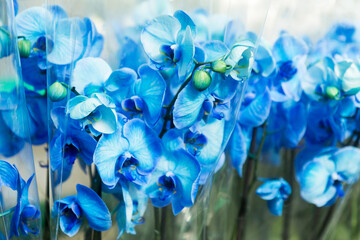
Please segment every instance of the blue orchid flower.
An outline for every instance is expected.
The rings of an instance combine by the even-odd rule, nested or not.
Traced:
[[[89,97],[81,95],[76,96],[68,101],[68,106],[67,113],[71,118],[75,120],[79,120],[84,128],[89,124],[95,131],[92,131],[95,135],[99,135],[101,133],[110,134],[115,132],[116,128],[117,121],[117,117],[115,109],[116,106],[111,97],[103,93],[94,93]],[[94,132],[97,131],[98,133]]]
[[[139,75],[139,79],[138,80],[136,72],[128,68],[124,68],[114,71],[106,82],[105,87],[109,95],[113,97],[118,103],[122,109],[121,113],[125,115],[129,118],[132,118],[138,116],[142,117],[143,115],[145,121],[149,127],[153,127],[159,119],[161,114],[166,88],[166,84],[162,76],[157,72],[146,65],[141,65],[138,71]]]
[[[8,187],[17,192],[17,202],[16,206],[2,213],[2,216],[13,212],[10,225],[10,239],[14,236],[19,237],[22,235],[26,236],[30,234],[39,235],[39,228],[36,227],[40,224],[40,213],[39,208],[29,202],[28,194],[29,188],[35,175],[33,175],[29,178],[27,182],[22,179],[16,167],[5,161],[0,160],[0,189],[3,187]]]
[[[132,119],[122,125],[119,123],[115,133],[102,135],[95,150],[94,157],[94,162],[99,172],[101,178],[104,184],[111,188],[114,188],[121,178],[131,182],[142,185],[146,183],[148,175],[153,171],[161,155],[161,149],[160,140],[152,130],[140,119]]]
[[[305,60],[308,49],[307,45],[303,40],[296,38],[285,32],[283,32],[275,43],[273,47],[273,55],[277,63],[278,69],[277,76],[273,79],[272,90],[272,100],[279,102],[289,100],[299,101],[302,93],[301,80],[301,76],[304,71],[305,73]]]
[[[120,204],[116,207],[117,211],[116,217],[119,233],[116,239],[120,239],[122,235],[126,232],[126,233],[136,235],[135,226],[144,223],[145,219],[143,218],[148,202],[148,198],[141,188],[140,188],[133,183],[129,182],[121,181],[120,187],[115,187],[122,189],[118,192],[121,194],[114,193],[115,196],[120,199]]]
[[[326,57],[318,62],[309,66],[307,70],[307,74],[302,84],[304,91],[309,98],[315,101],[326,100],[337,100],[341,98],[343,94],[341,91],[342,87],[341,88],[341,83],[335,74],[335,63],[332,58]]]
[[[254,44],[250,41],[244,40],[246,41],[241,41],[236,43],[232,47],[230,51],[224,58],[225,63],[231,68],[227,70],[226,75],[230,74],[233,79],[238,80],[243,80],[247,79],[250,73],[251,69],[254,59],[253,52]]]
[[[264,183],[260,186],[257,188],[256,193],[259,197],[267,201],[267,205],[270,212],[272,214],[276,216],[281,216],[282,214],[284,201],[288,198],[291,193],[292,192],[291,187],[284,179],[280,178],[281,179],[263,179]]]
[[[112,223],[111,220],[111,215],[106,205],[98,195],[91,189],[87,187],[80,184],[76,185],[77,194],[55,201],[52,211],[53,216],[59,216],[60,222],[60,227],[63,232],[70,237],[72,237],[77,234],[84,219],[85,216],[91,228],[97,231],[105,231],[111,228]]]
[[[105,84],[106,80],[111,76],[112,70],[108,63],[100,58],[88,57],[79,60],[76,64],[73,73],[73,78],[71,82],[71,86],[76,88],[75,89],[78,93],[89,96],[94,93],[103,93],[105,89]]]
[[[335,72],[340,79],[342,89],[346,96],[347,95],[353,95],[359,92],[360,90],[360,62],[356,63],[352,61],[346,60],[345,60],[338,62],[336,65]]]
[[[230,107],[230,101],[235,95],[238,84],[238,81],[234,80],[229,76],[228,78],[223,74],[214,73],[211,84],[206,90],[202,91],[197,90],[191,82],[181,91],[174,105],[173,116],[174,117],[173,121],[176,128],[181,129],[192,126],[193,124],[202,119],[203,116],[209,115],[217,119],[221,119],[225,118],[229,111]]]
[[[97,142],[90,134],[85,131],[81,130],[81,126],[79,122],[71,119],[66,119],[65,111],[65,107],[58,107],[52,110],[51,115],[52,120],[57,130],[56,130],[55,134],[50,143],[51,170],[54,171],[62,169],[61,180],[65,182],[70,175],[72,168],[76,158],[80,157],[80,164],[85,172],[86,170],[86,165],[91,165],[93,161],[93,156]],[[59,181],[61,179],[55,179],[55,183]]]
[[[173,150],[170,149],[165,151],[163,156],[159,161],[154,172],[151,175],[148,183],[145,187],[145,192],[151,200],[152,204],[156,207],[163,207],[172,203],[172,208],[174,215],[176,215],[181,212],[184,207],[191,207],[194,203],[199,183],[198,184],[198,179],[200,171],[200,166],[197,160],[191,155],[183,149]]]
[[[328,148],[320,151],[306,152],[306,149],[303,153],[298,155],[296,162],[297,179],[299,182],[301,189],[301,196],[307,201],[314,204],[319,207],[333,204],[336,201],[337,197],[342,197],[345,193],[343,187],[343,183],[352,184],[359,178],[360,172],[360,160],[359,156],[360,150],[351,146],[338,149],[336,148]]]
[[[194,65],[193,60],[195,52],[195,48],[193,40],[196,34],[196,28],[194,23],[188,15],[182,11],[177,11],[173,16],[165,15],[157,17],[146,26],[144,28],[141,34],[141,41],[145,51],[156,69],[162,70],[169,68],[177,67],[178,71],[178,75],[180,79],[184,79],[191,71]]]
[[[17,204],[14,211],[11,221],[10,228],[10,237],[15,236],[19,237],[21,235],[29,235],[29,233],[36,235],[40,234],[39,233],[40,229],[35,226],[39,224],[34,225],[33,222],[35,221],[40,222],[40,213],[39,208],[29,202],[28,197],[28,193],[31,182],[35,175],[31,176],[26,183],[22,178],[21,180],[20,174],[18,174],[17,187]]]
[[[199,178],[199,184],[204,184],[206,181],[210,173],[218,166],[217,161],[221,153],[224,138],[225,120],[223,119],[219,120],[214,118],[209,118],[207,122],[201,121],[189,128],[184,130],[172,129],[166,132],[162,139],[167,148],[172,151],[183,149],[195,157],[201,167],[201,172]]]
[[[18,14],[15,20],[17,28],[17,34],[23,37],[30,42],[31,49],[29,58],[22,57],[21,62],[24,81],[31,85],[36,90],[41,90],[46,88],[46,71],[49,65],[65,66],[83,57],[94,56],[98,56],[102,50],[103,44],[103,37],[97,33],[95,26],[88,18],[81,19],[77,18],[68,18],[67,13],[60,7],[55,5],[47,7],[36,7],[30,8]],[[50,63],[46,64],[46,59]]]

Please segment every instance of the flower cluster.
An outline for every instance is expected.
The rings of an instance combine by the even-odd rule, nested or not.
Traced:
[[[300,184],[302,197],[307,201],[320,207],[333,204],[339,196],[343,196],[345,192],[343,187],[355,182],[358,178],[360,173],[359,162],[359,137],[358,120],[359,116],[360,64],[360,39],[356,37],[356,27],[347,23],[339,23],[334,25],[326,35],[314,44],[307,38],[302,39],[291,35],[287,32],[282,32],[271,49],[265,42],[261,42],[256,54],[251,76],[245,94],[236,128],[231,141],[230,151],[233,166],[242,177],[243,167],[247,159],[258,161],[261,152],[261,160],[279,166],[281,153],[288,150],[295,152],[301,150],[295,160],[286,157],[285,161],[295,161],[296,178]],[[269,196],[286,196],[290,193],[288,184],[282,179],[276,181],[270,180],[257,190],[257,194],[265,200],[269,200]],[[281,216],[282,206],[268,202],[270,213]],[[252,139],[259,146],[257,152],[251,146]]]
[[[218,161],[227,142],[235,122],[233,111],[240,100],[241,90],[248,77],[253,60],[254,39],[251,34],[237,31],[237,23],[229,20],[222,23],[221,31],[205,35],[211,23],[210,19],[197,23],[192,19],[205,18],[204,11],[196,11],[189,14],[178,10],[172,15],[165,14],[141,23],[134,29],[122,32],[119,40],[122,46],[118,54],[120,61],[119,67],[115,69],[101,57],[104,39],[91,20],[71,17],[59,6],[31,8],[19,13],[16,17],[22,68],[31,120],[31,136],[34,144],[43,144],[48,133],[44,126],[47,96],[49,101],[51,134],[49,149],[50,155],[50,166],[54,187],[70,179],[74,164],[79,164],[84,172],[94,173],[92,188],[98,175],[102,191],[111,194],[119,200],[118,206],[114,209],[120,238],[124,232],[135,234],[135,225],[141,224],[149,199],[156,209],[171,204],[174,215],[179,214],[184,208],[193,206],[200,186],[205,184],[212,173],[220,168],[223,161]],[[74,236],[79,230],[85,215],[91,228],[97,231],[103,231],[111,228],[111,217],[105,204],[101,199],[99,190],[94,191],[77,184],[77,194],[55,201],[52,211],[52,216],[59,216],[60,229],[69,236]],[[46,88],[46,74],[50,87]]]

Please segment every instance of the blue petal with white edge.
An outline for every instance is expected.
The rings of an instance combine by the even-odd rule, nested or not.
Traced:
[[[189,26],[188,26],[180,43],[179,42],[179,46],[181,53],[181,57],[178,63],[177,62],[178,69],[178,73],[180,80],[186,78],[187,76],[191,71],[193,66],[194,66],[193,59],[195,52],[195,47],[193,41],[193,37]]]
[[[80,94],[84,94],[84,89],[89,85],[97,86],[99,87],[103,87],[105,82],[109,77],[111,75],[112,71],[110,67],[103,59],[99,58],[94,58],[91,57],[82,59],[77,62],[73,72],[73,78],[71,84]]]
[[[232,166],[237,170],[240,177],[242,177],[242,170],[247,158],[247,154],[248,144],[247,144],[250,140],[250,138],[247,133],[249,131],[247,131],[240,126],[240,124],[236,124],[236,126],[232,135],[231,140],[231,146],[230,151]]]
[[[145,51],[151,60],[157,63],[162,63],[164,60],[164,56],[160,51],[161,46],[166,45],[171,45],[175,44],[177,35],[180,29],[181,29],[181,25],[177,19],[171,16],[159,16],[147,25],[143,30],[141,34],[141,41],[143,45]]]
[[[103,183],[111,188],[115,187],[120,178],[115,174],[116,169],[116,165],[119,157],[128,150],[129,144],[127,140],[122,137],[122,127],[119,125],[115,133],[109,135],[105,134],[101,137],[98,143],[94,153],[94,163],[98,170]]]
[[[202,108],[203,103],[206,99],[208,94],[207,90],[200,92],[190,83],[182,90],[178,96],[177,100],[175,101],[173,113],[174,119],[174,124],[176,128],[181,129],[193,125],[196,121],[199,115]]]
[[[77,184],[76,188],[77,190],[78,201],[81,208],[88,221],[89,226],[95,230],[100,231],[105,231],[111,228],[112,223],[111,220],[111,216],[109,211],[106,205],[100,197],[91,189],[87,187],[80,184]]]
[[[52,22],[52,14],[46,9],[42,7],[32,7],[18,14],[15,19],[16,27],[17,32],[18,36],[25,36],[27,40],[31,40],[30,41],[33,46],[37,40],[41,36],[45,36],[46,24],[48,22]]]
[[[215,164],[220,154],[221,149],[223,141],[224,135],[225,120],[224,119],[218,120],[214,118],[211,119],[209,119],[207,123],[203,126],[199,128],[200,133],[201,132],[206,136],[207,142],[200,152],[200,155],[196,156],[196,158],[202,166],[203,165],[207,165],[207,166]]]
[[[102,103],[96,98],[89,98],[85,96],[79,95],[69,100],[68,105],[68,114],[69,112],[71,118],[77,120],[82,119],[86,117],[92,113],[96,108],[102,105]]]
[[[336,191],[335,187],[328,186],[329,178],[331,177],[332,171],[326,166],[324,166],[324,161],[319,162],[317,161],[313,161],[306,164],[303,169],[300,179],[301,195],[306,201],[316,204],[318,206],[323,206],[336,195]],[[333,164],[333,167],[329,166],[335,170],[335,164],[328,160],[326,162],[329,165]]]
[[[174,13],[174,17],[180,22],[181,26],[181,28],[179,34],[182,34],[182,32],[185,32],[188,26],[189,26],[191,30],[191,33],[195,38],[196,34],[196,26],[192,19],[183,11],[179,10]]]
[[[96,110],[96,112],[94,116],[95,122],[92,122],[92,127],[97,131],[101,133],[110,134],[115,132],[117,123],[117,116],[115,110],[112,109],[103,105],[100,105]]]
[[[161,147],[160,140],[154,132],[141,120],[137,119],[134,119],[129,121],[124,125],[123,129],[123,133],[124,137],[128,140],[129,144],[129,151],[139,163],[138,169],[139,173],[143,174],[147,174],[153,171],[155,167],[157,162],[161,155]]]
[[[133,86],[135,82],[137,79],[137,75],[135,71],[129,68],[121,68],[111,73],[110,77],[106,80],[105,84],[105,88],[109,93],[116,101],[120,102],[131,95],[133,95]]]
[[[197,160],[189,154],[184,150],[180,150],[173,153],[173,161],[175,161],[175,169],[173,170],[174,174],[178,177],[181,183],[182,188],[181,193],[178,194],[182,197],[178,200],[181,201],[181,205],[185,207],[189,207],[193,205],[197,193],[198,185],[198,178],[200,171],[200,166]],[[174,212],[175,215],[179,212]]]
[[[140,79],[136,84],[135,91],[136,95],[137,95],[145,102],[146,106],[144,110],[144,115],[146,123],[150,126],[154,126],[158,120],[160,116],[164,99],[166,87],[166,83],[160,74],[146,65],[142,65],[139,69],[139,73]]]
[[[267,181],[264,183],[258,188],[257,187],[256,193],[259,197],[265,200],[271,200],[277,197],[280,189],[282,186],[282,181],[274,180],[269,180],[271,181]]]
[[[218,60],[225,56],[229,51],[229,50],[225,44],[223,42],[219,41],[210,41],[208,42],[207,42],[202,46],[204,49],[206,56],[206,60],[204,61],[210,62]]]
[[[61,65],[65,65],[75,61],[79,58],[84,50],[84,46],[83,33],[80,28],[81,19],[77,18],[70,19],[63,19],[59,21],[55,24],[55,29],[56,34],[54,35],[53,44],[53,48],[47,56],[48,61],[54,64]]]
[[[255,98],[249,105],[242,110],[240,114],[239,121],[242,125],[250,127],[257,127],[264,123],[265,121],[268,117],[270,112],[271,104],[271,97],[268,88],[266,88],[264,92],[260,95]]]
[[[358,180],[360,175],[360,149],[350,146],[349,146],[341,148],[333,154],[332,159],[335,163],[336,167],[336,172],[346,179],[343,180],[351,184]]]

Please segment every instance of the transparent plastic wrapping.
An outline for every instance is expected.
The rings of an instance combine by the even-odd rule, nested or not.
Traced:
[[[358,198],[358,190],[359,166],[358,104],[357,106],[360,67],[359,63],[359,17],[355,9],[359,8],[359,1],[289,1],[273,0],[270,8],[261,41],[259,45],[248,87],[245,91],[239,119],[227,151],[227,168],[215,175],[210,213],[214,214],[213,226],[210,222],[208,229],[215,229],[213,234],[209,234],[209,239],[219,239],[219,228],[223,229],[224,239],[355,239],[359,236],[358,230],[358,210],[352,211]],[[222,226],[216,225],[217,221],[230,223]],[[267,94],[260,91],[265,86]]]
[[[22,40],[17,38],[14,20],[14,14],[17,10],[17,6],[16,2],[4,0],[0,2],[0,118],[0,208],[1,212],[0,236],[1,239],[40,239],[41,225],[40,208],[34,166],[33,155],[31,146],[29,126],[29,115],[26,106],[23,81],[21,75],[18,44]]]
[[[223,152],[235,125],[244,88],[246,84],[266,16],[268,3],[262,4],[257,1],[167,1],[158,0],[138,1],[70,1],[48,0],[47,5],[37,9],[37,15],[47,20],[39,27],[46,30],[46,56],[47,85],[49,126],[49,144],[52,200],[51,205],[51,231],[53,239],[73,237],[77,239],[111,239],[117,236],[129,239],[202,239],[206,234],[206,223],[213,173],[222,167],[224,160]],[[42,48],[42,35],[37,35],[35,41]]]

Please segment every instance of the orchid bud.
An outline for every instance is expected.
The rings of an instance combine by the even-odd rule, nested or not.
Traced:
[[[218,60],[211,63],[211,68],[214,72],[221,73],[225,73],[227,69],[227,64],[222,60]]]
[[[206,89],[210,86],[212,79],[210,75],[207,71],[199,70],[198,70],[194,72],[193,79],[193,84],[196,89],[200,91],[202,91]]]
[[[337,99],[339,96],[340,92],[338,88],[334,86],[327,86],[325,90],[326,94],[326,96],[330,99]]]
[[[64,86],[59,82],[54,82],[49,88],[49,96],[50,100],[55,102],[63,100],[67,95],[67,88]]]
[[[31,43],[30,41],[26,39],[23,39],[18,41],[18,45],[19,49],[20,57],[24,58],[28,58],[30,54],[31,50]]]

